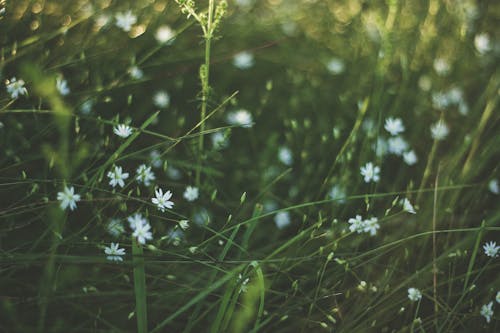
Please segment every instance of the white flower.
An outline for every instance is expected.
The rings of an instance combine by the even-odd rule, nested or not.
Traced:
[[[56,87],[60,94],[64,96],[68,95],[70,93],[70,89],[66,80],[61,77],[57,77],[56,82]]]
[[[422,297],[422,295],[419,289],[413,288],[409,288],[408,291],[408,298],[412,301],[414,302],[419,301]]]
[[[284,164],[288,166],[292,165],[293,161],[293,156],[291,150],[287,147],[282,147],[279,149],[278,156],[279,160]]]
[[[413,206],[410,201],[406,198],[401,201],[403,208],[403,210],[407,212],[412,214],[416,214],[416,212]]]
[[[120,125],[115,126],[113,130],[116,135],[122,137],[122,138],[126,138],[132,134],[132,128],[127,125],[122,124],[118,124]]]
[[[228,146],[228,139],[226,135],[221,131],[217,131],[211,135],[212,146],[217,150],[225,148]]]
[[[174,37],[175,33],[168,25],[162,25],[156,30],[155,34],[155,38],[158,42],[162,44],[167,42],[171,40]]]
[[[147,219],[142,216],[141,214],[137,213],[133,215],[128,217],[127,220],[131,229],[134,230],[139,226],[141,225],[148,224],[148,223]]]
[[[345,70],[345,65],[343,60],[338,58],[332,58],[327,64],[327,68],[329,72],[335,75],[340,74]]]
[[[278,229],[282,229],[289,225],[290,223],[290,215],[288,211],[281,211],[276,214],[274,219],[275,223],[278,228]]]
[[[431,134],[433,139],[438,140],[442,140],[447,137],[449,133],[449,129],[447,125],[441,120],[439,120],[439,121],[432,125],[431,128]]]
[[[365,232],[369,232],[371,236],[375,236],[377,232],[377,231],[380,227],[380,225],[378,223],[378,219],[377,217],[373,217],[364,221],[364,227],[363,231]]]
[[[189,228],[189,221],[187,220],[180,220],[179,223],[180,228],[183,230],[185,230]]]
[[[354,218],[350,218],[348,221],[349,225],[350,223],[349,230],[352,232],[362,233],[365,229],[365,222],[360,215],[356,215],[356,217]]]
[[[489,36],[487,33],[482,33],[477,35],[476,35],[474,39],[474,45],[476,49],[480,54],[484,54],[488,52],[492,49]]]
[[[484,253],[488,256],[493,258],[498,256],[498,252],[500,251],[500,246],[498,246],[497,247],[496,242],[490,241],[492,242],[486,243],[483,245]]]
[[[233,58],[233,65],[236,67],[240,69],[246,69],[251,68],[254,64],[254,57],[252,53],[245,51],[236,54]]]
[[[170,95],[165,91],[159,91],[157,92],[156,92],[153,98],[153,102],[156,107],[161,108],[166,108],[169,106],[170,102]]]
[[[27,95],[27,89],[24,87],[25,83],[22,79],[18,80],[17,81],[16,77],[12,77],[8,82],[6,86],[7,91],[10,95],[12,99],[16,99],[21,95]]]
[[[133,66],[128,69],[128,72],[133,79],[138,79],[136,80],[143,78],[143,71],[137,66]]]
[[[187,186],[183,195],[186,200],[191,202],[196,200],[198,198],[199,194],[199,189],[196,187],[191,186]]]
[[[126,12],[117,13],[115,16],[116,22],[116,26],[122,29],[123,31],[128,32],[131,30],[132,25],[133,25],[137,22],[137,18],[130,10]]]
[[[434,65],[433,63],[434,68],[438,75],[443,76],[447,75],[448,74],[450,70],[450,66],[448,62],[444,59],[442,58],[438,58],[434,60]]]
[[[165,212],[165,208],[172,209],[172,208],[174,204],[173,202],[169,200],[172,196],[172,192],[170,191],[165,192],[167,193],[163,193],[163,189],[159,188],[155,191],[156,198],[152,198],[152,203],[157,205],[157,207],[160,211]]]
[[[68,189],[67,185],[62,192],[58,192],[57,197],[58,200],[61,201],[60,206],[63,210],[69,207],[71,211],[72,210],[73,210],[77,207],[76,202],[80,201],[80,195],[74,193],[74,187],[69,187]]]
[[[378,182],[380,178],[379,175],[380,171],[380,167],[376,166],[374,166],[372,162],[368,162],[365,166],[360,168],[361,174],[363,177],[364,175],[364,180],[367,184],[371,181],[376,182]]]
[[[498,291],[496,295],[496,302],[499,303],[500,303],[500,291]]]
[[[488,183],[488,187],[490,191],[494,194],[498,194],[500,193],[499,184],[497,179],[493,179]]]
[[[404,132],[405,128],[401,119],[399,118],[394,118],[390,117],[386,119],[384,127],[391,135],[397,135],[400,133]]]
[[[377,157],[382,157],[387,153],[388,149],[388,145],[387,141],[383,138],[378,136],[377,141],[374,147],[375,153]]]
[[[192,219],[196,225],[200,226],[204,225],[209,224],[211,218],[210,214],[206,208],[199,208],[194,214]]]
[[[123,261],[122,257],[121,256],[125,255],[125,249],[121,248],[119,248],[119,243],[111,243],[109,247],[105,247],[104,251],[107,256],[107,260],[114,261]]]
[[[115,237],[118,237],[125,231],[121,221],[118,219],[111,219],[108,224],[107,226],[107,230],[109,234]]]
[[[480,314],[481,314],[486,320],[488,324],[491,320],[491,316],[492,317],[494,313],[493,308],[493,303],[492,301],[487,304],[483,305],[481,308]]]
[[[234,111],[228,114],[227,117],[227,122],[232,125],[235,125],[240,126],[246,128],[252,127],[252,123],[253,121],[252,116],[249,111],[243,109],[239,109],[241,110]]]
[[[344,188],[339,185],[333,185],[328,194],[329,197],[340,203],[344,203],[345,201],[346,193]]]
[[[404,162],[408,165],[412,166],[418,162],[418,158],[416,154],[412,149],[411,151],[405,152],[403,155]]]
[[[400,155],[402,155],[408,148],[408,144],[402,137],[398,136],[394,137],[392,137],[388,139],[388,151],[393,154]]]
[[[182,178],[182,174],[180,170],[177,168],[173,166],[169,165],[167,169],[166,173],[169,178],[173,180],[179,180]]]
[[[156,150],[154,150],[150,152],[150,155],[151,163],[154,168],[159,168],[162,166],[163,162],[161,158],[161,154]]]
[[[152,239],[152,234],[150,231],[151,227],[149,223],[148,224],[146,220],[146,223],[139,223],[135,224],[135,228],[133,232],[133,237],[137,238],[138,243],[143,244],[145,244],[147,239],[148,240]]]
[[[123,188],[125,184],[124,181],[125,180],[129,177],[129,173],[123,173],[122,171],[122,167],[119,166],[115,166],[113,170],[108,172],[107,176],[110,178],[109,184],[113,187],[117,187],[115,186],[118,185]]]
[[[167,235],[161,239],[165,239],[165,237],[168,241],[166,242],[175,246],[179,246],[181,242],[182,242],[184,238],[184,234],[182,230],[176,229],[170,229]]]
[[[136,173],[136,180],[141,183],[142,183],[146,186],[149,186],[151,183],[151,181],[155,180],[155,176],[153,172],[151,171],[151,167],[144,164],[142,164],[137,168]]]
[[[82,103],[80,107],[80,112],[81,110],[82,114],[88,115],[92,110],[94,103],[95,102],[91,99],[88,99]]]

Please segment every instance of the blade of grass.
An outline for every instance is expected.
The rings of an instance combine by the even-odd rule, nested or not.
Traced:
[[[145,266],[143,254],[143,249],[141,245],[136,242],[138,241],[134,238],[132,241],[133,267],[134,285],[134,289],[136,304],[136,308],[137,328],[139,333],[147,333],[147,310],[146,291],[145,270]]]

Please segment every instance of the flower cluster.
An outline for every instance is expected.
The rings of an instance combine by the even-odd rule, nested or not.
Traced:
[[[380,226],[378,223],[378,219],[377,217],[373,217],[369,219],[363,219],[361,215],[356,215],[356,217],[354,218],[350,218],[348,221],[349,225],[350,223],[349,229],[351,232],[364,233],[362,232],[368,233],[372,236],[375,236]]]

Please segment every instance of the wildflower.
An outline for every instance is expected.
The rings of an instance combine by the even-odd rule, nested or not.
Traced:
[[[129,75],[134,79],[138,80],[143,78],[143,71],[137,66],[133,66],[128,69],[128,71]]]
[[[384,127],[391,135],[395,136],[399,134],[400,133],[404,132],[405,128],[401,119],[399,118],[394,118],[390,117],[386,119]]]
[[[378,182],[380,178],[379,175],[380,171],[380,167],[376,166],[374,166],[372,162],[368,162],[365,166],[360,168],[361,174],[363,177],[364,175],[364,180],[367,184],[371,181],[376,182]]]
[[[338,58],[332,58],[327,64],[327,68],[329,72],[335,75],[340,74],[345,71],[345,65],[343,60]]]
[[[125,180],[129,177],[129,173],[123,173],[122,171],[122,167],[119,166],[115,166],[113,170],[108,172],[107,176],[110,178],[109,184],[113,187],[117,187],[115,186],[118,185],[123,188],[125,184],[124,181]]]
[[[151,183],[151,181],[155,180],[155,176],[153,172],[151,171],[151,167],[144,164],[142,164],[137,168],[136,173],[136,180],[141,183],[142,183],[146,186],[149,186]]]
[[[374,148],[376,156],[378,157],[382,157],[387,153],[388,149],[388,144],[386,140],[381,137],[378,137]]]
[[[69,206],[70,210],[74,210],[77,206],[76,207],[76,202],[80,201],[80,195],[74,193],[74,187],[69,187],[68,189],[67,185],[62,192],[58,192],[57,197],[58,200],[61,201],[60,206],[64,211]]]
[[[442,140],[447,137],[449,133],[449,129],[447,125],[441,120],[439,120],[439,121],[432,125],[431,128],[431,134],[433,139],[438,140]]]
[[[484,252],[487,256],[492,257],[494,258],[498,256],[498,252],[500,251],[500,246],[498,246],[497,247],[496,242],[490,241],[489,243],[485,243],[483,246]]]
[[[416,212],[413,206],[410,201],[406,198],[401,201],[403,208],[403,210],[407,212],[412,214],[416,214]]]
[[[422,295],[419,289],[413,288],[409,288],[408,291],[408,298],[412,301],[414,302],[419,301],[422,297]]]
[[[187,186],[187,187],[183,195],[186,200],[191,202],[194,201],[198,198],[199,194],[199,189],[196,187],[191,186]]]
[[[112,242],[109,247],[105,247],[104,251],[107,256],[107,260],[114,261],[123,261],[122,256],[125,255],[125,249],[121,248],[119,248],[119,243],[116,243],[116,244]]]
[[[137,238],[138,243],[142,244],[146,244],[146,240],[148,240],[152,239],[152,234],[150,231],[151,227],[149,223],[146,221],[146,223],[137,223],[135,224],[135,228],[133,232],[133,237]]]
[[[21,95],[27,95],[27,89],[24,87],[25,83],[22,79],[18,80],[17,81],[16,77],[12,77],[8,82],[6,85],[7,92],[9,93],[12,99],[16,99]]]
[[[288,211],[281,211],[276,214],[274,219],[275,223],[278,228],[278,229],[282,229],[286,227],[290,224],[290,215]]]
[[[450,70],[450,66],[448,62],[445,59],[441,58],[436,58],[433,64],[435,70],[438,75],[443,76],[447,75],[448,74]]]
[[[211,135],[212,146],[217,150],[225,148],[228,146],[228,139],[224,133],[220,131],[217,131]]]
[[[87,115],[91,112],[94,104],[94,102],[92,99],[88,99],[81,104],[80,109],[81,113]]]
[[[408,148],[408,144],[402,137],[398,136],[394,137],[389,138],[388,143],[388,151],[393,154],[400,155],[402,155]]]
[[[182,174],[180,170],[177,168],[173,166],[168,166],[166,173],[169,178],[173,180],[179,180],[182,178]]]
[[[492,317],[494,313],[493,310],[493,303],[492,301],[487,304],[483,305],[481,308],[480,314],[486,319],[486,320],[488,324],[491,320],[491,316]]]
[[[493,179],[488,183],[488,187],[490,191],[494,194],[498,194],[500,193],[499,184],[497,179]]]
[[[371,236],[375,236],[377,232],[377,231],[380,227],[380,225],[378,223],[378,219],[377,217],[373,217],[363,222],[364,226],[363,232],[369,232]]]
[[[166,25],[162,25],[156,30],[155,34],[155,38],[158,42],[162,44],[167,42],[171,40],[174,37],[175,33],[170,27]]]
[[[476,35],[474,39],[474,45],[476,49],[480,54],[484,54],[488,52],[492,49],[489,36],[487,33],[482,33],[477,35]]]
[[[126,138],[132,134],[132,128],[127,125],[122,124],[118,124],[120,125],[115,126],[113,130],[116,135],[122,137],[122,138]]]
[[[500,303],[500,291],[498,291],[496,295],[496,302],[499,303]]]
[[[141,225],[148,224],[148,223],[147,219],[143,217],[140,213],[137,213],[133,215],[128,217],[127,220],[131,229],[134,230],[136,229],[138,225]]]
[[[133,25],[137,22],[137,18],[129,9],[129,11],[122,13],[124,12],[117,13],[115,16],[116,22],[116,26],[122,29],[123,31],[128,32],[131,30],[132,25]]]
[[[176,229],[170,229],[168,233],[164,238],[165,238],[169,241],[166,242],[175,246],[179,246],[181,242],[182,242],[184,238],[184,234],[182,230]]]
[[[252,53],[245,51],[236,54],[233,58],[233,65],[236,67],[240,69],[246,69],[251,68],[254,64],[254,57]]]
[[[152,166],[155,168],[159,168],[161,167],[163,163],[160,153],[156,150],[152,150],[150,153],[150,157]]]
[[[284,164],[288,166],[292,165],[293,161],[293,157],[292,153],[290,149],[286,147],[282,147],[279,149],[278,156],[279,160]]]
[[[210,221],[210,214],[206,208],[199,208],[194,214],[192,219],[194,222],[196,224],[200,226],[208,224]]]
[[[180,220],[179,223],[180,228],[183,230],[185,230],[189,228],[189,221],[187,220]]]
[[[169,106],[170,102],[170,95],[165,91],[159,91],[157,92],[156,92],[153,98],[153,102],[156,107],[161,108],[166,108]]]
[[[240,127],[248,128],[252,127],[252,120],[253,122],[252,116],[249,111],[243,109],[239,109],[241,110],[234,111],[228,114],[227,117],[227,122],[232,125],[242,126]]]
[[[108,224],[107,227],[107,229],[108,233],[114,237],[118,237],[125,231],[121,221],[118,219],[111,219]]]
[[[344,203],[345,201],[346,193],[344,188],[339,185],[333,185],[328,194],[328,196],[332,199],[337,201],[340,203]]]
[[[349,225],[350,223],[349,230],[352,232],[362,233],[365,229],[365,222],[360,215],[356,215],[356,217],[354,218],[350,218],[348,221]]]
[[[60,94],[64,96],[68,95],[70,92],[67,81],[61,77],[57,77],[56,82],[56,87]]]
[[[165,208],[171,209],[172,208],[174,204],[173,202],[169,200],[172,196],[172,192],[170,191],[163,193],[163,190],[160,188],[156,189],[155,192],[156,197],[152,199],[152,203],[156,204],[158,209],[163,212],[165,211]]]
[[[403,154],[403,159],[406,164],[410,166],[411,166],[417,163],[418,162],[418,158],[416,154],[413,150],[408,151]]]

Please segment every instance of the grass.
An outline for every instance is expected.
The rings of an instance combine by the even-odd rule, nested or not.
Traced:
[[[487,256],[483,247],[489,241],[500,242],[500,213],[494,180],[499,181],[499,60],[497,24],[500,6],[492,1],[307,1],[221,0],[193,1],[18,1],[0,3],[0,331],[21,332],[494,332],[499,330],[497,294],[500,289],[498,258]],[[151,227],[152,238],[143,244],[131,234],[137,227],[127,219],[138,212]],[[385,125],[387,118],[400,118],[406,128],[398,135],[407,146],[400,153]],[[75,209],[61,209],[58,193],[71,186],[80,197]],[[173,208],[161,211],[152,201],[158,188],[172,191]],[[129,174],[122,186],[111,187],[108,174],[117,165]],[[366,182],[359,170],[369,162],[380,168],[380,180]],[[111,261],[104,251],[113,241],[126,251],[121,261]],[[136,180],[136,171],[141,164],[150,166],[155,178],[148,184]],[[137,17],[128,30],[117,26],[116,14],[129,11]],[[351,227],[357,214],[364,220],[375,218],[375,229]],[[23,80],[27,94],[12,96],[12,78]],[[441,120],[450,132],[441,138],[431,134],[431,127]],[[130,126],[132,134],[123,139],[112,132],[119,123]],[[65,95],[56,86],[56,78],[66,80],[71,92]],[[193,200],[183,193],[189,185],[198,188],[199,196]],[[419,289],[423,298],[411,302],[407,289]],[[168,103],[154,102],[156,92],[167,92]],[[404,210],[403,198],[413,204],[416,215]],[[415,152],[416,163],[409,163],[402,153]],[[493,301],[493,314],[485,317],[484,306]],[[109,230],[112,219],[119,221],[119,230]]]

